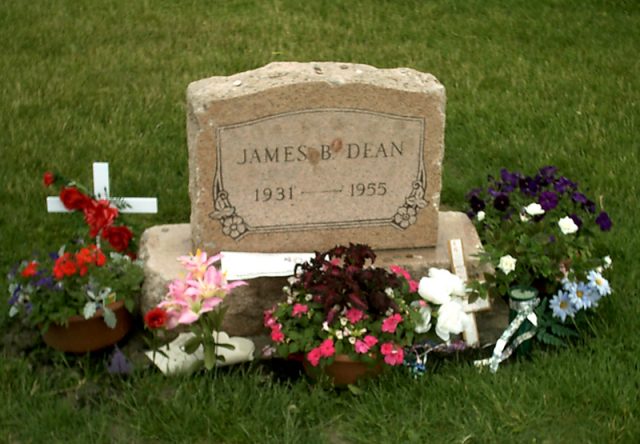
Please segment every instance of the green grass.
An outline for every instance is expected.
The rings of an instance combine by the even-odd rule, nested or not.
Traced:
[[[185,90],[191,80],[253,69],[275,60],[330,60],[365,63],[381,67],[406,66],[435,74],[447,89],[447,125],[442,204],[462,209],[465,192],[504,166],[527,171],[552,163],[604,202],[616,225],[607,239],[614,262],[612,282],[616,293],[597,312],[587,341],[557,352],[535,352],[533,360],[503,366],[496,376],[478,372],[466,362],[448,362],[418,381],[392,373],[366,385],[362,396],[323,390],[298,379],[282,382],[260,364],[193,378],[167,379],[147,369],[124,381],[105,376],[101,358],[67,360],[38,348],[28,356],[0,354],[0,437],[7,442],[320,442],[637,442],[640,438],[640,350],[637,337],[640,316],[638,250],[640,122],[640,3],[633,1],[292,1],[30,1],[7,0],[0,4],[0,190],[0,268],[4,269],[33,250],[47,250],[69,236],[68,216],[46,214],[41,174],[50,168],[90,184],[92,161],[110,161],[113,195],[159,197],[159,215],[130,217],[141,226],[188,221],[190,211],[185,126]]]

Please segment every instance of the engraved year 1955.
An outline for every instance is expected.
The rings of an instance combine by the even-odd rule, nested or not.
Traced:
[[[387,187],[385,182],[370,182],[368,183],[352,183],[350,186],[350,196],[355,197],[361,197],[365,196],[369,197],[374,196],[384,196],[387,192]]]

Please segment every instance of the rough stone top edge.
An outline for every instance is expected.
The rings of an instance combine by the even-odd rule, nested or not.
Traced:
[[[336,87],[349,84],[363,84],[411,92],[426,92],[444,95],[444,87],[435,76],[409,68],[380,69],[369,65],[337,62],[273,62],[260,68],[227,76],[215,76],[195,81],[189,84],[187,90],[187,101],[196,107],[211,101],[230,99],[256,93],[273,88],[305,83],[325,82]]]

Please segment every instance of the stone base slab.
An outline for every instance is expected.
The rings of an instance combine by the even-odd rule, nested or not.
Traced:
[[[450,268],[448,240],[457,238],[461,239],[469,276],[473,277],[479,274],[477,254],[481,246],[475,227],[464,213],[456,212],[440,212],[438,243],[436,247],[412,249],[377,250],[376,266],[398,265],[407,269],[414,278],[418,279],[428,274],[429,267]],[[148,311],[166,296],[168,282],[184,274],[182,267],[176,258],[193,251],[190,224],[181,224],[153,226],[145,231],[141,240],[140,256],[144,262],[145,279],[140,306],[143,312]],[[287,277],[260,277],[248,281],[249,285],[235,289],[225,302],[229,306],[223,327],[224,331],[235,336],[259,336],[267,333],[263,327],[263,311],[283,299],[282,288],[287,282]],[[482,326],[480,326],[482,344],[487,342],[482,336]],[[501,315],[499,325],[503,322]]]

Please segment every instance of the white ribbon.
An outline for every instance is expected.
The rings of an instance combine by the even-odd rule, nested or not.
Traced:
[[[538,297],[527,301],[522,301],[510,299],[510,308],[516,311],[517,315],[509,325],[498,340],[493,351],[491,358],[475,361],[474,364],[479,367],[488,365],[491,372],[495,374],[501,362],[509,358],[513,352],[521,343],[532,338],[536,332],[535,328],[522,334],[514,339],[513,343],[507,347],[508,342],[524,322],[525,320],[529,320],[534,327],[537,327],[537,317],[534,311],[541,301]]]

